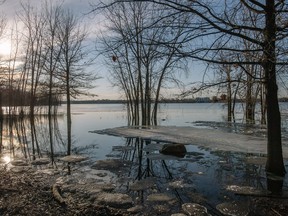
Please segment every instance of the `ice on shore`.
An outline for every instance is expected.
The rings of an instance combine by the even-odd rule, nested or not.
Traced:
[[[224,151],[242,152],[246,153],[265,154],[267,153],[267,139],[264,137],[258,137],[250,135],[231,133],[215,129],[210,129],[190,127],[162,126],[153,126],[149,127],[142,128],[136,127],[121,127],[106,129],[99,131],[93,131],[91,132],[102,134],[125,137],[130,138],[140,138],[149,140],[170,142],[177,143],[197,145],[198,146],[211,149],[213,151],[219,150]],[[288,144],[283,142],[283,154],[284,158],[288,158]]]

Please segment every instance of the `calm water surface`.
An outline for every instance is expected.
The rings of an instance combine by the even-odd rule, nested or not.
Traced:
[[[94,158],[101,159],[105,158],[105,155],[110,153],[112,146],[122,144],[126,140],[121,138],[110,136],[100,135],[93,133],[89,133],[89,131],[118,127],[127,125],[127,115],[125,105],[119,104],[81,104],[73,105],[72,106],[72,125],[74,145],[75,148],[81,146],[83,147],[97,144],[98,149],[90,155]],[[164,126],[191,126],[194,121],[225,121],[226,110],[224,105],[219,103],[215,104],[161,104],[158,116],[158,124]],[[61,131],[64,136],[66,129],[66,117],[62,118],[59,118],[58,123]],[[65,105],[60,107],[59,111],[65,113]]]
[[[187,153],[184,158],[172,159],[159,157],[159,144],[152,140],[148,141],[136,139],[129,139],[93,133],[89,133],[89,131],[99,130],[127,125],[127,113],[124,105],[118,104],[83,104],[79,105],[72,105],[72,137],[73,143],[72,150],[74,154],[79,154],[89,158],[88,162],[84,165],[90,165],[94,163],[98,160],[109,159],[123,159],[133,162],[128,173],[118,174],[119,179],[130,179],[121,184],[116,190],[133,195],[129,189],[129,182],[146,178],[147,177],[155,177],[157,180],[157,192],[162,193],[169,193],[176,197],[179,201],[177,205],[182,203],[189,202],[204,203],[205,206],[213,210],[217,204],[225,201],[238,200],[243,200],[243,197],[235,197],[234,194],[228,192],[224,189],[229,185],[237,184],[238,185],[251,186],[261,189],[266,189],[266,177],[264,165],[246,164],[246,157],[251,155],[227,152],[211,152],[207,149],[202,149],[193,145],[187,145]],[[161,104],[160,111],[158,117],[159,125],[168,126],[172,125],[179,126],[193,126],[195,121],[206,121],[225,122],[226,108],[224,104],[218,103],[209,103],[207,104]],[[58,110],[65,114],[58,118],[58,125],[60,133],[63,139],[63,144],[55,144],[55,151],[62,153],[66,152],[65,140],[66,132],[66,124],[65,105]],[[287,104],[281,104],[283,126],[287,124]],[[242,106],[238,105],[236,115],[237,122],[242,122]],[[49,146],[44,134],[41,146],[42,151],[49,151]],[[177,182],[181,185],[176,189],[169,186],[173,182]],[[286,176],[283,189],[288,191]],[[144,193],[142,202],[149,194],[152,191]],[[40,125],[44,128],[48,121],[43,121]],[[149,149],[151,142],[155,147]],[[250,201],[246,197],[244,202]]]

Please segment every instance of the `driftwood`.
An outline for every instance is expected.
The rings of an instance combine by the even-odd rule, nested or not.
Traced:
[[[53,196],[61,205],[64,205],[65,203],[65,201],[60,194],[59,190],[59,186],[55,184],[52,186],[52,190]]]

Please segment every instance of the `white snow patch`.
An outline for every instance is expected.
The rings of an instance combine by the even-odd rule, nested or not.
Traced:
[[[242,134],[238,134],[226,132],[220,130],[189,127],[163,126],[152,126],[147,128],[127,127],[120,127],[102,130],[100,131],[94,131],[95,133],[99,133],[117,136],[128,137],[137,137],[147,139],[170,142],[195,145],[215,150],[229,151],[249,153],[263,154],[267,154],[267,138],[261,137],[257,137],[249,135]],[[283,157],[288,159],[288,144],[283,142]]]

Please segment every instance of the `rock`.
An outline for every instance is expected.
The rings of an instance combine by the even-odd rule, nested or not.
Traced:
[[[28,166],[28,163],[26,161],[22,160],[15,160],[11,161],[11,164],[14,166]]]
[[[232,202],[230,203],[222,203],[217,205],[216,208],[219,211],[224,215],[227,216],[247,216],[249,213],[249,206],[248,208],[247,204],[238,202]]]
[[[203,206],[196,203],[186,203],[182,205],[182,208],[184,212],[190,216],[210,216],[210,214],[208,214],[207,208]]]
[[[162,148],[159,152],[163,154],[172,155],[183,158],[186,154],[187,152],[186,148],[184,144],[164,144]]]
[[[65,162],[74,163],[81,162],[88,159],[86,158],[88,157],[85,157],[77,155],[70,155],[63,157],[58,160],[60,160]]]
[[[111,207],[123,209],[124,208],[131,208],[132,206],[132,198],[126,194],[116,193],[100,193],[96,198],[96,202],[97,202],[102,205],[107,205]]]
[[[127,208],[127,212],[133,213],[137,213],[142,212],[144,207],[141,205],[137,205],[135,206],[128,209]]]
[[[147,201],[153,202],[157,201],[155,202],[160,201],[167,202],[172,200],[173,198],[170,196],[164,193],[158,193],[156,194],[151,194],[147,196]]]
[[[226,188],[226,190],[233,192],[236,194],[241,195],[247,195],[260,196],[264,196],[269,194],[270,192],[266,190],[260,190],[256,188],[248,186],[229,185]]]
[[[37,165],[35,166],[40,165],[46,165],[50,163],[50,159],[48,158],[40,158],[38,159],[37,159],[31,162],[32,165]]]

